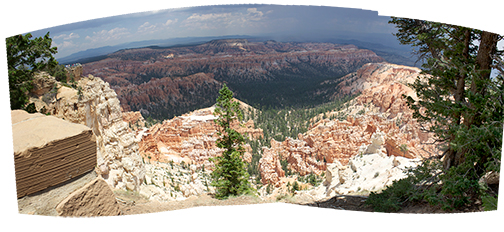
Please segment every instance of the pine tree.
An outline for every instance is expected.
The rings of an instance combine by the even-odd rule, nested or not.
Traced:
[[[10,99],[11,109],[24,109],[29,98],[27,94],[33,87],[32,81],[34,72],[48,69],[52,69],[58,65],[58,61],[51,55],[57,53],[57,47],[51,47],[52,40],[49,36],[49,32],[43,37],[38,37],[33,39],[31,34],[13,36],[6,39],[6,44],[8,68]]]
[[[243,115],[239,107],[239,103],[233,100],[233,92],[224,84],[223,88],[219,92],[214,115],[219,117],[215,121],[219,128],[218,134],[219,138],[216,142],[218,148],[224,148],[222,155],[212,158],[211,161],[215,163],[215,168],[212,174],[213,179],[212,186],[216,187],[216,198],[220,199],[224,199],[230,196],[238,196],[243,194],[250,193],[252,189],[250,183],[248,182],[249,176],[246,170],[246,165],[242,158],[245,151],[243,145],[245,140],[242,135],[231,127],[232,122],[236,120],[241,121]]]
[[[381,193],[371,193],[366,202],[377,210],[392,211],[399,210],[405,202],[425,200],[431,204],[440,206],[446,210],[463,207],[484,200],[489,193],[477,182],[482,175],[490,171],[500,172],[501,153],[504,117],[504,63],[502,59],[503,51],[497,50],[497,42],[504,37],[493,33],[452,25],[412,19],[394,18],[390,21],[399,29],[396,35],[401,43],[412,45],[416,48],[416,53],[425,61],[422,73],[411,86],[416,92],[418,100],[407,97],[407,103],[414,112],[413,116],[429,131],[434,133],[438,143],[445,151],[440,157],[442,161],[428,159],[416,168],[410,170],[407,178],[396,182]],[[492,78],[491,69],[499,70],[500,74]]]
[[[497,49],[497,42],[504,37],[493,33],[458,26],[413,19],[393,18],[390,22],[395,24],[399,29],[396,35],[401,43],[412,45],[417,48],[416,52],[425,62],[423,66],[423,73],[430,75],[419,77],[412,86],[419,98],[418,102],[408,97],[408,103],[414,111],[414,117],[424,123],[432,123],[428,131],[434,132],[439,142],[446,146],[444,157],[444,168],[457,167],[470,158],[470,162],[476,162],[476,171],[481,175],[485,170],[485,166],[492,166],[495,170],[500,164],[500,160],[504,101],[503,103],[504,87],[502,56],[503,52]],[[501,75],[491,79],[491,68],[501,70]]]

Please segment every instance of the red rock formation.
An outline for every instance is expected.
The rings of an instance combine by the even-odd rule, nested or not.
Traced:
[[[369,63],[364,65],[358,70],[343,77],[343,81],[338,85],[339,91],[336,95],[340,96],[359,93],[366,89],[384,84],[401,83],[412,83],[416,78],[420,74],[421,70],[417,68],[399,65],[384,63]]]
[[[135,131],[139,130],[141,128],[145,127],[145,120],[141,114],[140,112],[137,111],[133,112],[122,112],[122,120],[129,124],[130,130]]]
[[[209,105],[205,98],[197,98],[204,95],[216,97],[222,82],[232,83],[243,86],[247,83],[275,81],[273,77],[277,71],[284,70],[294,73],[300,73],[299,67],[295,66],[302,63],[316,67],[323,67],[336,76],[342,76],[357,69],[362,65],[369,62],[380,62],[384,60],[370,50],[360,49],[352,45],[342,45],[326,43],[308,43],[250,42],[246,40],[221,40],[194,46],[160,49],[145,48],[124,50],[108,55],[107,59],[84,64],[84,73],[102,77],[117,93],[122,106],[125,111],[136,111],[142,109],[150,111],[158,111],[169,106],[177,108],[200,105]]]
[[[149,105],[156,103],[172,107],[178,104],[190,104],[193,99],[183,99],[188,96],[185,92],[192,92],[191,96],[195,98],[207,98],[208,103],[212,103],[215,99],[213,95],[217,94],[219,89],[221,88],[221,84],[214,79],[212,74],[197,73],[197,74],[181,77],[174,78],[168,77],[159,78],[154,78],[144,83],[138,85],[132,84],[128,82],[123,85],[113,84],[115,80],[109,80],[117,78],[115,75],[110,75],[103,79],[111,84],[118,95],[118,97],[125,112],[134,110],[147,109]]]
[[[212,168],[214,164],[209,161],[209,158],[217,156],[222,153],[222,149],[216,147],[217,134],[218,128],[214,122],[215,116],[213,116],[214,107],[199,110],[168,120],[163,121],[163,123],[157,124],[143,132],[141,141],[139,143],[139,150],[145,161],[150,162],[156,161],[166,163],[172,162],[179,163],[194,164],[199,168],[205,165],[205,168]],[[245,126],[241,127],[237,123],[231,126],[242,134],[246,133],[252,137],[258,137],[263,136],[262,129],[254,129],[253,121],[250,120],[244,124]],[[244,161],[251,162],[251,146],[244,145],[246,152],[244,155]]]
[[[377,151],[382,151],[389,156],[400,156],[408,158],[425,158],[435,155],[439,152],[434,145],[430,144],[433,140],[432,135],[421,130],[421,126],[412,116],[412,112],[408,107],[402,94],[416,97],[412,89],[403,84],[413,81],[420,72],[419,69],[402,66],[382,63],[366,65],[355,73],[346,76],[342,85],[347,93],[362,92],[358,97],[351,101],[348,107],[340,111],[329,112],[328,115],[347,115],[345,120],[341,121],[337,119],[332,120],[326,119],[314,123],[304,135],[299,134],[297,139],[287,138],[284,142],[271,141],[271,149],[270,153],[288,161],[288,167],[301,175],[312,173],[319,174],[326,169],[326,163],[332,163],[336,160],[345,166],[352,156],[368,152],[368,147],[372,142],[372,135],[379,132],[385,135],[379,148],[370,150]],[[269,176],[273,176],[274,171],[272,166],[260,166],[261,174],[265,173]],[[265,179],[274,182],[275,178]]]
[[[261,181],[263,185],[272,184],[276,187],[280,187],[280,178],[285,177],[285,173],[282,169],[279,157],[278,156],[273,149],[268,149],[270,148],[263,147],[262,157],[259,161],[259,169],[262,170],[261,175]]]

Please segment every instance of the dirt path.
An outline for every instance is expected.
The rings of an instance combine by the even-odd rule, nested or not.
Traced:
[[[281,202],[323,208],[329,208],[337,210],[347,210],[369,212],[373,212],[372,207],[365,205],[366,196],[350,195],[344,195],[336,196],[330,199],[322,201],[315,201],[304,198],[288,197],[277,200],[263,200],[258,197],[252,196],[246,196],[234,197],[224,200],[219,200],[210,195],[206,194],[197,197],[193,196],[183,201],[161,202],[155,201],[149,201],[137,195],[133,195],[123,192],[116,192],[117,199],[121,206],[123,214],[128,215],[150,213],[183,209],[201,206],[243,205]],[[452,213],[475,212],[483,211],[481,205],[476,205],[460,210],[448,212],[441,210],[440,207],[424,204],[415,204],[405,207],[396,213],[415,213],[419,214],[440,213]]]
[[[183,209],[201,206],[214,206],[237,205],[259,204],[264,203],[270,203],[273,201],[264,201],[257,197],[247,195],[238,197],[234,197],[224,200],[219,200],[207,194],[204,194],[198,197],[193,196],[183,201],[171,201],[167,202],[149,201],[137,195],[133,195],[122,192],[115,192],[122,211],[124,215],[128,215],[150,213]]]
[[[224,200],[219,200],[208,194],[204,194],[198,197],[193,196],[183,201],[173,201],[167,202],[149,201],[137,195],[135,195],[130,192],[123,192],[119,191],[115,192],[123,214],[128,215],[150,213],[183,209],[201,206],[213,206],[236,205],[258,204],[279,202],[295,204],[309,206],[342,210],[351,210],[372,212],[372,208],[364,205],[365,197],[361,196],[338,196],[325,201],[318,202],[305,198],[290,197],[292,196],[279,198],[278,200],[263,200],[258,197],[246,195],[238,197],[234,197]]]

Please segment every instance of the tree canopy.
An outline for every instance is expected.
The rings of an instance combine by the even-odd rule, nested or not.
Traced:
[[[414,112],[414,116],[428,131],[433,132],[444,153],[438,156],[442,162],[427,160],[418,168],[410,171],[410,177],[395,183],[381,194],[370,194],[369,202],[382,202],[378,205],[391,204],[384,208],[398,210],[397,203],[422,199],[434,204],[440,204],[446,209],[458,208],[470,203],[474,203],[484,195],[488,186],[482,186],[477,182],[484,174],[491,171],[500,172],[501,153],[504,116],[504,64],[502,60],[503,51],[497,49],[497,43],[504,37],[493,33],[459,26],[421,20],[400,18],[393,17],[389,23],[395,24],[398,29],[396,36],[401,44],[413,45],[414,51],[423,62],[422,73],[411,86],[418,96],[418,100],[407,97],[408,104]],[[383,196],[387,199],[377,199]]]
[[[477,156],[477,167],[480,174],[485,171],[484,165],[498,168],[500,161],[500,150],[501,146],[504,99],[504,92],[502,52],[497,49],[497,42],[504,37],[493,33],[452,25],[412,19],[393,18],[390,22],[395,24],[399,30],[396,36],[402,44],[409,44],[414,46],[419,57],[425,61],[423,65],[423,73],[429,75],[418,79],[412,86],[419,97],[418,101],[408,98],[409,105],[415,112],[415,117],[425,124],[430,124],[429,130],[435,133],[439,142],[445,145],[444,162],[445,169],[463,164],[470,154]],[[501,71],[499,75],[491,76],[492,69]]]
[[[6,44],[8,67],[10,98],[11,109],[23,109],[28,101],[29,98],[27,94],[33,87],[32,81],[34,73],[46,69],[52,69],[58,65],[58,63],[52,55],[58,52],[56,47],[51,47],[52,40],[49,36],[49,31],[45,36],[41,37],[33,38],[31,34],[13,36],[6,39]]]

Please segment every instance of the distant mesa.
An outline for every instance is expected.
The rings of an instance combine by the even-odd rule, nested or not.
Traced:
[[[327,101],[335,90],[319,89],[320,83],[326,81],[336,81],[341,77],[356,70],[366,63],[385,61],[372,51],[358,48],[352,45],[341,45],[329,43],[289,43],[269,41],[263,42],[252,42],[245,39],[226,39],[224,40],[214,40],[200,45],[165,48],[143,48],[123,50],[108,55],[106,59],[84,64],[84,75],[90,74],[101,77],[116,91],[122,107],[125,111],[140,111],[145,118],[166,119],[194,110],[211,106],[216,98],[223,83],[227,83],[239,98],[252,105],[271,106],[277,105],[290,106],[304,106]]]

